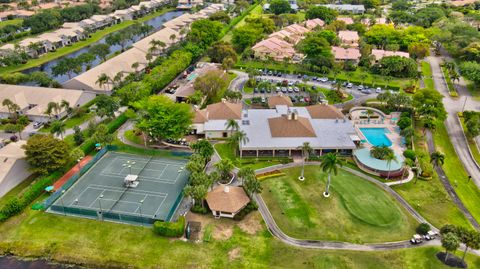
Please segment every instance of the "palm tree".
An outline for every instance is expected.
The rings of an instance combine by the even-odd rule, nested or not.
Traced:
[[[370,109],[367,109],[366,112],[368,118],[368,122],[370,122],[370,118],[373,114],[374,116],[374,111]]]
[[[49,115],[50,119],[51,118],[53,113],[56,115],[58,115],[60,111],[61,108],[59,103],[55,102],[49,102],[47,105],[47,110],[46,108],[45,114]]]
[[[70,107],[70,103],[64,99],[62,99],[60,103],[60,108],[66,109],[64,110],[68,113],[66,114],[70,114],[72,112],[72,108]]]
[[[237,174],[238,177],[242,179],[242,183],[246,182],[250,179],[256,177],[255,171],[252,168],[248,167],[243,167],[245,168],[241,168]]]
[[[302,144],[303,145],[298,147],[302,152],[302,166],[301,175],[299,178],[299,180],[303,181],[305,179],[304,176],[304,168],[306,159],[308,159],[310,154],[313,150],[310,145],[309,142],[305,142]]]
[[[136,75],[138,74],[139,62],[134,62],[133,64],[132,62],[131,68],[134,69]]]
[[[408,158],[406,158],[404,162],[404,169],[402,177],[402,179],[404,178],[407,171],[411,168],[415,166],[415,162],[412,160]]]
[[[2,106],[6,106],[8,111],[9,111],[9,115],[10,113],[16,121],[17,113],[20,109],[20,108],[17,104],[10,100],[10,99],[7,98],[2,101]]]
[[[430,154],[430,161],[434,166],[435,168],[439,166],[444,164],[445,156],[444,154],[438,151],[435,151]]]
[[[229,130],[230,128],[230,136],[232,136],[234,131],[238,131],[240,127],[237,121],[233,119],[228,119],[225,124],[226,129]]]
[[[123,73],[121,71],[119,72],[115,75],[113,79],[114,87],[118,87],[118,86],[121,82],[123,77]]]
[[[240,144],[244,144],[248,142],[249,140],[245,132],[243,131],[236,131],[231,135],[229,139],[229,143],[236,149],[238,149]]]
[[[101,74],[100,74],[96,82],[96,84],[97,84],[101,87],[105,86],[106,84],[108,87],[108,84],[111,80],[109,76],[107,74],[103,73]],[[108,91],[108,88],[107,89]]]
[[[176,38],[176,35],[175,34],[171,34],[173,35],[169,35],[171,36],[169,37],[172,43],[173,43]]]
[[[328,153],[320,157],[321,162],[320,167],[321,168],[323,172],[328,173],[328,179],[325,192],[322,194],[326,197],[330,197],[329,191],[331,179],[331,175],[333,172],[336,176],[338,172],[338,167],[344,166],[343,165],[343,160],[342,160],[334,153]]]
[[[54,134],[55,135],[60,136],[62,139],[63,141],[63,134],[65,133],[66,129],[65,123],[63,121],[57,120],[51,124],[50,133]]]
[[[396,161],[397,159],[397,158],[393,151],[389,151],[384,157],[384,159],[387,163],[388,169],[387,180],[391,179],[390,178],[391,166],[392,161]]]

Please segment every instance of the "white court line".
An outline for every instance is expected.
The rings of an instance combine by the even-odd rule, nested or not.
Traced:
[[[166,193],[151,191],[137,190],[133,190],[130,192],[134,193],[143,194],[148,194],[156,196],[162,196],[167,195]],[[101,189],[112,190],[114,191],[119,190],[123,190],[123,188],[108,186],[100,185],[96,184],[92,184],[89,186],[96,187]]]
[[[105,191],[105,189],[102,190],[102,191],[97,197],[89,206],[89,207],[93,208],[92,206],[100,197]],[[96,189],[94,188],[90,188],[88,185],[86,189]],[[97,190],[99,190],[98,188]]]
[[[157,216],[158,212],[162,207],[163,204],[168,196],[168,193],[166,197],[165,195],[165,197],[160,204],[155,212],[154,217]]]

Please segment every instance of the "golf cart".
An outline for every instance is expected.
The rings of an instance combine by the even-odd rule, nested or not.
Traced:
[[[412,239],[410,239],[411,244],[421,244],[423,241],[422,235],[421,237],[419,234],[414,234],[416,235],[413,235]]]

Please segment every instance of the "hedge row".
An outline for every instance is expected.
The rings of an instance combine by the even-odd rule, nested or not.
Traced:
[[[151,85],[155,93],[159,92],[169,84],[179,74],[187,68],[191,63],[193,59],[192,54],[185,50],[181,49],[174,52],[163,62],[158,66],[152,69],[152,71],[146,77],[145,75],[144,81]]]
[[[54,173],[33,183],[19,198],[17,197],[12,198],[6,202],[6,203],[0,210],[0,222],[4,221],[9,218],[21,212],[25,208],[30,205],[33,201],[43,193],[45,188],[53,184],[62,174],[61,172],[54,172]]]
[[[220,38],[222,38],[238,23],[242,20],[256,7],[261,3],[256,3],[252,5],[248,8],[248,9],[241,13],[241,15],[236,17],[230,21],[228,25],[222,29],[222,31],[220,35]]]
[[[184,234],[185,224],[185,217],[181,215],[177,221],[178,222],[168,222],[156,221],[153,226],[153,231],[157,234],[162,236],[171,237],[180,237]]]

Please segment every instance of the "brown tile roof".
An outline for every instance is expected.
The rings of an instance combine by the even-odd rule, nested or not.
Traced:
[[[359,60],[361,56],[360,52],[358,49],[354,48],[345,48],[333,46],[332,49],[332,51],[336,60]]]
[[[241,119],[242,111],[242,104],[238,103],[232,103],[224,101],[221,102],[213,104],[207,106],[206,111],[207,109],[207,118],[210,120],[218,120],[237,119]]]
[[[291,100],[290,97],[283,95],[276,95],[278,96],[273,96],[268,98],[268,104],[269,108],[274,108],[278,105],[286,105],[292,108],[293,104]]]
[[[250,200],[242,187],[230,186],[224,186],[220,185],[207,194],[206,200],[211,210],[216,211],[220,211],[230,213],[236,213],[248,204]]]
[[[296,119],[289,119],[290,116],[295,114],[291,114],[288,116],[283,116],[275,118],[269,118],[268,121],[270,129],[271,135],[273,137],[316,137],[315,132],[309,120],[309,119],[295,115]]]
[[[323,104],[316,104],[318,105],[307,106],[306,108],[310,115],[312,119],[339,119],[344,118],[344,116],[342,112],[337,108],[335,106]]]
[[[193,122],[194,123],[205,123],[207,121],[207,117],[206,114],[207,114],[205,109],[201,110],[195,110],[195,116]]]

